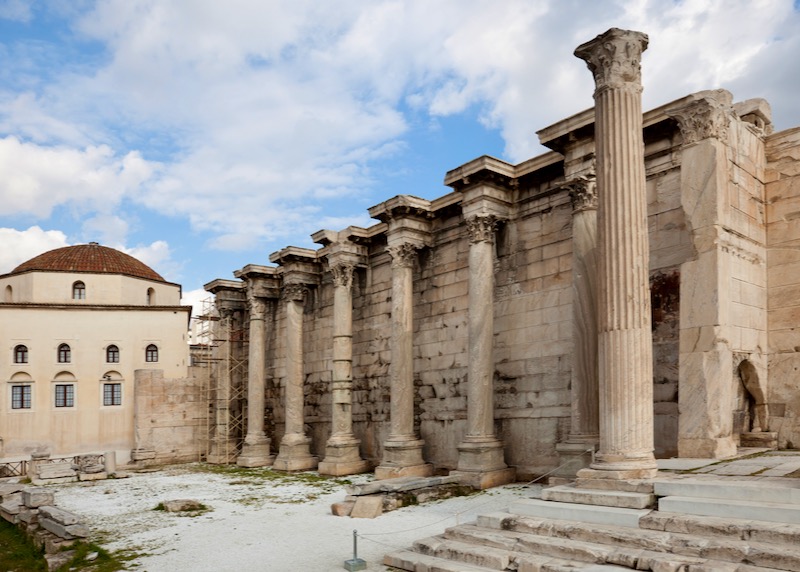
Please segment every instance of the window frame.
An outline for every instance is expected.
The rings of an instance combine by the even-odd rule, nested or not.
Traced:
[[[120,352],[119,347],[115,344],[109,344],[106,348],[106,363],[120,363]]]
[[[32,397],[32,384],[28,383],[17,383],[11,385],[11,410],[18,411],[31,410],[33,402]]]
[[[122,405],[122,383],[120,382],[109,381],[103,383],[102,400],[104,407],[114,407]]]
[[[71,348],[69,344],[65,343],[61,343],[58,347],[57,354],[57,363],[71,363]]]
[[[59,409],[66,408],[73,408],[75,405],[75,385],[71,383],[57,383],[54,387],[54,407]]]
[[[145,350],[145,362],[150,363],[158,363],[159,359],[159,347],[155,344],[149,344]]]
[[[19,344],[14,347],[13,364],[28,364],[29,356],[29,352],[28,347],[24,344]]]
[[[82,281],[75,281],[72,286],[72,300],[86,300],[86,284]]]

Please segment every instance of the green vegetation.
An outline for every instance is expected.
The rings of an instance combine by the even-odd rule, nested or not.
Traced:
[[[29,572],[44,571],[48,569],[42,552],[36,548],[20,529],[4,520],[0,519],[0,570],[12,572]]]
[[[344,478],[327,477],[314,472],[285,473],[274,471],[269,468],[250,468],[231,465],[196,464],[192,466],[192,470],[196,472],[209,473],[231,478],[228,484],[244,486],[249,485],[256,485],[268,482],[274,486],[304,484],[320,489],[320,494],[334,491],[337,487],[352,484],[351,480]]]

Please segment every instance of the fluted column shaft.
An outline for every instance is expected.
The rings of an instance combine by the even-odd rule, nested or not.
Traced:
[[[586,61],[595,78],[595,134],[597,165],[598,207],[598,348],[600,404],[600,449],[591,468],[612,471],[648,471],[656,468],[653,452],[653,410],[652,345],[649,288],[649,255],[642,127],[640,57],[647,44],[647,37],[642,33],[613,29],[576,49],[576,55]]]
[[[351,289],[353,266],[340,266],[335,267],[334,287],[333,328],[333,360],[332,397],[333,405],[332,420],[333,430],[332,439],[343,440],[354,440],[352,424],[352,299]]]

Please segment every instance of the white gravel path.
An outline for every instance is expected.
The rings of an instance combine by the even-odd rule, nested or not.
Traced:
[[[139,555],[131,564],[132,569],[151,572],[252,571],[281,572],[288,571],[323,572],[344,570],[344,560],[352,558],[353,529],[359,532],[358,556],[367,561],[367,571],[387,571],[382,564],[383,553],[411,546],[414,540],[442,533],[446,527],[475,520],[476,515],[504,509],[516,499],[534,496],[534,490],[518,484],[500,487],[469,496],[445,500],[389,512],[375,519],[356,519],[332,516],[330,508],[332,503],[345,500],[345,484],[329,480],[312,484],[300,477],[272,479],[233,471],[220,474],[203,471],[201,465],[182,465],[147,473],[132,473],[129,478],[71,484],[56,488],[56,504],[83,517],[102,546],[110,550],[128,549]],[[174,499],[195,499],[212,509],[198,516],[185,516],[152,510],[159,502]],[[350,478],[355,482],[364,482],[372,476],[363,475]]]

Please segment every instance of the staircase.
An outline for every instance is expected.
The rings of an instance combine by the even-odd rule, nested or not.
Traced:
[[[588,489],[572,485],[544,489],[541,499],[527,499],[514,503],[507,511],[482,515],[473,523],[449,528],[442,535],[418,540],[411,549],[388,553],[383,560],[386,566],[413,572],[482,572],[491,571],[546,572],[636,570],[659,572],[711,572],[800,571],[800,482],[796,479],[778,479],[754,481],[693,477],[658,478],[654,481],[621,483],[622,491]],[[657,511],[646,507],[657,501]]]

